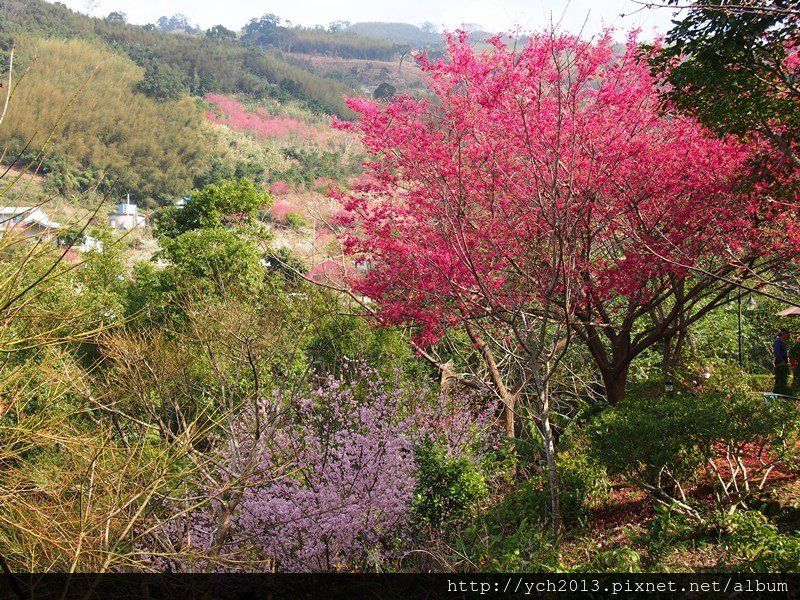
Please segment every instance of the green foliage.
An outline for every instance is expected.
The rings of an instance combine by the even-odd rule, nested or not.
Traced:
[[[173,68],[167,65],[162,65],[157,62],[153,62],[147,65],[143,79],[134,85],[134,90],[157,100],[178,100],[185,94],[186,88],[180,73]]]
[[[387,82],[383,82],[374,90],[373,94],[373,98],[377,100],[390,100],[394,96],[396,92],[396,88]]]
[[[599,552],[593,556],[590,561],[580,565],[580,572],[603,573],[637,573],[642,572],[642,560],[640,554],[632,548],[628,547],[619,547]]]
[[[47,178],[45,185],[45,191],[59,193],[66,197],[74,196],[74,195],[91,189],[97,185],[101,178],[101,172],[92,167],[84,168],[73,163],[72,159],[68,156],[54,152],[45,159],[42,170],[46,173]],[[29,154],[30,159],[34,157]]]
[[[418,519],[436,529],[440,528],[451,521],[464,519],[474,512],[479,502],[488,496],[486,479],[469,457],[451,455],[446,447],[428,438],[418,445],[414,453],[418,470],[412,509]]]
[[[557,547],[545,524],[544,516],[548,511],[549,493],[543,490],[539,481],[529,481],[507,494],[500,503],[491,507],[485,512],[465,525],[454,542],[456,549],[464,556],[471,557],[484,572],[547,572],[560,570],[560,559]]]
[[[253,182],[244,178],[237,180],[223,180],[217,183],[209,184],[199,190],[192,192],[190,199],[182,208],[173,206],[162,209],[156,217],[156,235],[160,237],[176,237],[187,232],[203,228],[212,228],[230,225],[245,225],[252,224],[260,210],[268,208],[272,203],[272,198],[268,194],[257,189]]]
[[[310,188],[317,179],[328,179],[345,183],[350,176],[361,173],[361,157],[356,154],[347,156],[340,152],[321,149],[316,147],[306,148],[292,148],[283,148],[284,155],[294,163],[287,169],[274,171],[270,176],[271,181],[282,181],[299,186]]]
[[[162,16],[156,21],[155,25],[159,30],[167,32],[174,32],[195,33],[199,32],[189,23],[188,19],[184,14],[177,13],[170,17]]]
[[[800,531],[793,534],[784,534],[760,512],[754,511],[746,511],[718,518],[718,525],[721,531],[720,542],[730,553],[728,564],[724,565],[725,571],[738,570],[748,572],[797,572],[800,568]]]
[[[785,304],[767,297],[755,296],[756,305],[750,310],[743,311],[743,321],[745,326],[750,325],[752,334],[749,346],[753,349],[750,350],[751,362],[744,364],[749,370],[772,374],[773,359],[772,346],[776,333],[779,329],[786,326],[786,317],[777,317],[775,313],[785,308]]]
[[[301,275],[305,274],[308,270],[307,266],[303,260],[294,255],[287,247],[281,247],[276,250],[268,252],[265,258],[265,267],[268,271],[280,273],[287,281],[295,282],[299,281]]]
[[[789,424],[798,422],[797,410],[788,403],[766,403],[760,395],[752,395],[744,383],[736,383],[731,379],[718,378],[718,383],[709,383],[706,389],[683,389],[674,395],[665,394],[655,386],[638,386],[631,389],[624,401],[603,413],[586,428],[592,456],[613,475],[622,475],[662,503],[681,502],[684,509],[693,512],[692,501],[685,496],[686,483],[696,482],[705,475],[711,477],[720,504],[735,506],[746,498],[747,493],[737,493],[745,484],[741,481],[721,483],[725,475],[716,471],[713,462],[721,451],[734,460],[740,460],[745,452],[762,452],[765,445],[778,455],[793,455],[795,428]],[[747,491],[758,486],[753,482],[747,481]],[[756,475],[745,470],[743,476]],[[721,391],[727,384],[731,391]]]
[[[70,247],[74,245],[79,245],[84,242],[86,235],[85,228],[81,225],[74,225],[64,229],[62,229],[58,237],[58,244],[61,245]]]
[[[131,279],[125,287],[123,300],[125,318],[131,321],[135,319],[144,322],[154,322],[159,321],[163,307],[165,295],[172,291],[170,278],[149,261],[139,261],[134,265]]]
[[[124,277],[125,267],[123,257],[123,242],[115,238],[107,227],[89,227],[88,235],[100,241],[102,245],[102,250],[90,250],[82,255],[83,263],[74,273],[74,283],[80,288],[80,304],[95,313],[97,319],[101,324],[117,323],[123,316]]]
[[[426,381],[437,375],[430,366],[416,357],[409,343],[409,333],[399,328],[375,328],[363,317],[346,314],[342,314],[335,319],[328,320],[320,323],[309,342],[308,351],[316,370],[322,373],[332,373],[339,377],[347,377],[350,370],[346,367],[351,360],[363,362],[386,377],[392,376],[396,370],[402,371],[408,381]]]
[[[232,42],[236,40],[237,36],[235,32],[228,29],[221,25],[215,25],[206,31],[206,36],[210,38],[219,40]]]
[[[734,0],[727,10],[719,10],[718,4],[711,0],[702,0],[681,16],[667,36],[664,50],[654,61],[655,68],[670,82],[670,100],[679,108],[691,112],[708,125],[722,132],[740,134],[772,127],[779,133],[794,130],[798,124],[797,102],[798,94],[792,83],[791,70],[784,61],[787,53],[794,51],[798,26],[794,10],[784,10],[784,3],[775,3],[775,11],[768,7],[773,3],[767,3],[764,11],[745,2]],[[678,4],[677,0],[669,0],[668,4]],[[673,66],[673,61],[678,58],[680,63]]]
[[[591,456],[586,439],[582,437],[572,438],[559,450],[557,464],[561,494],[560,501],[563,519],[567,522],[575,523],[586,519],[591,509],[595,508],[608,499],[610,492],[610,483],[604,469]]]
[[[67,194],[92,188],[103,179],[102,190],[130,191],[140,198],[183,195],[216,151],[207,134],[203,113],[189,100],[156,102],[145,96],[131,93],[132,86],[142,78],[142,71],[125,58],[95,44],[77,40],[39,39],[19,37],[19,63],[31,68],[14,95],[0,133],[0,141],[12,156],[43,145],[52,130],[43,163],[43,171],[47,174],[51,188]],[[22,160],[36,164],[42,158],[37,151],[27,151]]]
[[[161,242],[163,249],[160,255],[170,263],[172,268],[164,272],[169,281],[168,288],[193,294],[202,293],[214,293],[222,295],[229,293],[246,293],[258,289],[264,278],[264,272],[260,262],[261,255],[254,243],[224,228],[205,228],[185,232],[173,238],[162,238]]]
[[[772,392],[774,385],[774,376],[770,375],[759,374],[749,376],[750,385],[753,391],[758,392]]]
[[[119,11],[113,11],[106,16],[106,20],[113,23],[121,23],[123,24],[127,22],[127,17],[126,13]]]
[[[291,212],[286,215],[286,224],[290,229],[300,230],[308,227],[308,223],[299,213]]]
[[[704,542],[706,527],[669,506],[661,505],[655,505],[655,518],[647,524],[644,532],[637,538],[637,542],[648,548],[649,562],[657,562],[664,556],[679,549],[694,545],[699,541]]]

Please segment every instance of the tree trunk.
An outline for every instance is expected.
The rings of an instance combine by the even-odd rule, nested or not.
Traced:
[[[666,337],[662,342],[662,361],[661,365],[662,369],[662,379],[665,381],[672,381],[672,376],[673,366],[672,337]]]
[[[624,396],[626,383],[631,357],[630,332],[625,330],[615,334],[607,334],[611,344],[611,351],[602,343],[600,335],[594,328],[588,328],[590,336],[587,340],[587,346],[594,362],[600,372],[605,390],[606,398],[610,405],[616,405]]]
[[[549,416],[549,396],[547,391],[539,392],[539,408],[541,423],[541,431],[543,439],[543,445],[547,463],[551,500],[552,522],[552,529],[554,537],[558,534],[562,527],[562,518],[560,504],[560,489],[557,468],[556,451],[554,438]]]
[[[217,519],[217,525],[214,531],[211,543],[209,547],[209,555],[215,558],[218,557],[227,539],[231,529],[233,509],[231,505],[233,501],[229,499],[223,499]]]
[[[502,414],[502,419],[506,436],[510,438],[515,438],[515,417],[514,413],[515,405],[515,398],[510,395],[512,394],[506,394],[506,398],[503,399]]]
[[[620,366],[606,370],[601,373],[606,391],[606,396],[610,405],[615,405],[624,398],[626,384],[629,366],[626,363],[624,366]]]
[[[440,366],[440,393],[445,397],[449,395],[453,389],[457,377],[454,368],[454,362],[451,360]]]
[[[483,358],[488,369],[490,378],[501,400],[500,415],[503,422],[506,436],[510,438],[515,438],[515,429],[514,425],[515,419],[514,409],[517,396],[521,390],[513,391],[509,390],[505,384],[492,352],[488,345],[468,321],[465,325],[466,331]]]
[[[234,490],[226,494],[222,494],[221,503],[217,517],[217,522],[208,551],[208,555],[216,560],[219,556],[223,547],[228,540],[233,524],[233,514],[237,507],[242,496],[241,491]]]

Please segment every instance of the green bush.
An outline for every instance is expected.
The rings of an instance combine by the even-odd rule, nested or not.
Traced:
[[[604,573],[604,572],[621,573],[635,573],[642,572],[641,557],[637,551],[629,547],[619,547],[600,552],[593,556],[590,561],[579,566],[579,572]]]
[[[764,374],[756,374],[754,375],[750,375],[749,380],[752,390],[758,392],[771,392],[774,385],[774,375]]]
[[[487,571],[545,572],[561,570],[557,539],[555,543],[548,524],[551,501],[547,477],[542,475],[534,477],[507,494],[500,503],[493,506],[464,528],[456,544],[459,550]],[[562,516],[566,522],[576,522],[586,517],[589,510],[599,504],[608,495],[609,485],[604,469],[588,455],[585,437],[575,437],[566,443],[558,458],[558,468],[560,480]],[[616,570],[635,570],[631,568],[623,567],[621,561]]]
[[[273,199],[269,194],[259,190],[252,181],[243,178],[236,180],[222,180],[217,183],[205,185],[202,189],[193,191],[190,199],[183,207],[171,206],[160,209],[155,217],[156,226],[155,231],[156,236],[162,238],[176,238],[182,234],[201,229],[254,225],[259,211],[272,205]]]
[[[475,510],[479,502],[488,496],[488,489],[485,477],[472,460],[467,457],[450,455],[446,447],[427,438],[415,449],[415,457],[418,470],[416,487],[412,504],[415,515],[423,522],[437,529],[449,521],[466,518]]]
[[[718,391],[723,383],[709,384],[707,389],[685,389],[674,395],[654,393],[654,389],[636,389],[620,403],[604,412],[587,427],[592,457],[612,475],[621,475],[642,489],[661,504],[674,504],[687,513],[699,518],[702,504],[688,497],[688,485],[704,478],[713,484],[717,503],[733,509],[743,504],[763,483],[758,476],[780,457],[790,457],[796,453],[792,442],[796,439],[798,412],[793,404],[785,402],[766,403],[762,397],[741,391],[741,386],[733,382],[734,392]],[[743,461],[748,452],[757,454],[762,464],[761,468],[727,470],[719,468],[714,461],[723,455],[734,461]]]
[[[675,510],[671,506],[657,505],[655,509],[656,517],[647,524],[645,532],[636,540],[648,547],[650,558],[656,560],[670,551],[695,542],[704,530],[704,525]]]
[[[746,511],[734,515],[721,517],[718,522],[721,531],[720,542],[729,553],[728,564],[724,566],[726,570],[742,570],[750,572],[770,572],[783,571],[798,572],[800,568],[800,532],[790,535],[781,534],[776,526],[770,522],[762,513],[755,511]]]
[[[468,557],[484,571],[493,572],[545,572],[560,570],[560,556],[551,532],[546,523],[550,499],[547,489],[543,487],[541,479],[537,478],[524,483],[506,495],[502,502],[492,507],[464,527],[453,544],[460,555]]]
[[[299,230],[308,227],[308,223],[303,217],[296,213],[291,212],[286,215],[286,225],[290,228],[295,230]]]
[[[560,501],[563,519],[568,522],[576,522],[587,516],[589,510],[597,506],[609,497],[610,483],[603,467],[590,456],[588,445],[584,437],[575,438],[564,444],[564,448],[559,452],[557,464],[561,494]]]
[[[181,74],[168,65],[163,65],[154,61],[146,66],[144,78],[133,86],[134,90],[156,100],[176,100],[181,98],[187,91],[186,86],[182,79]]]
[[[523,519],[518,528],[509,534],[492,534],[484,531],[485,551],[478,556],[486,556],[486,561],[482,568],[485,572],[552,572],[561,570],[559,553],[557,547],[553,542],[552,534],[535,519]]]

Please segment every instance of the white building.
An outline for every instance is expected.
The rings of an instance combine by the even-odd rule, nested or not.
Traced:
[[[0,235],[7,231],[15,231],[24,236],[41,240],[53,238],[61,227],[59,223],[50,220],[41,208],[28,206],[8,206],[0,208]]]
[[[117,206],[117,210],[108,214],[109,220],[109,226],[113,229],[129,230],[145,225],[145,217],[139,214],[137,204],[130,203],[129,196],[125,202],[120,202]]]
[[[73,248],[83,253],[91,251],[102,253],[104,248],[103,241],[99,239],[89,236],[84,236],[82,242],[78,244],[73,245]]]

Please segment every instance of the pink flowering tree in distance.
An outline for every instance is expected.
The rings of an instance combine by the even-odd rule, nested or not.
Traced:
[[[774,266],[778,250],[765,201],[741,188],[739,176],[748,170],[750,154],[735,138],[721,139],[692,119],[665,110],[648,67],[641,59],[634,34],[620,53],[608,33],[593,43],[554,31],[530,36],[521,51],[493,38],[490,51],[475,51],[464,33],[447,37],[447,57],[437,62],[421,59],[434,100],[395,97],[388,105],[357,97],[348,103],[361,116],[356,124],[340,123],[340,128],[358,133],[371,156],[369,181],[340,198],[349,216],[344,247],[356,256],[368,257],[374,268],[351,282],[356,291],[376,301],[382,322],[414,324],[419,344],[435,342],[449,327],[464,330],[483,359],[486,376],[498,398],[508,436],[513,436],[519,399],[532,399],[548,460],[556,528],[558,515],[555,449],[549,423],[549,378],[571,337],[586,345],[603,381],[610,404],[623,399],[629,364],[644,350],[659,343],[669,350],[690,324],[727,300],[732,289]]]

